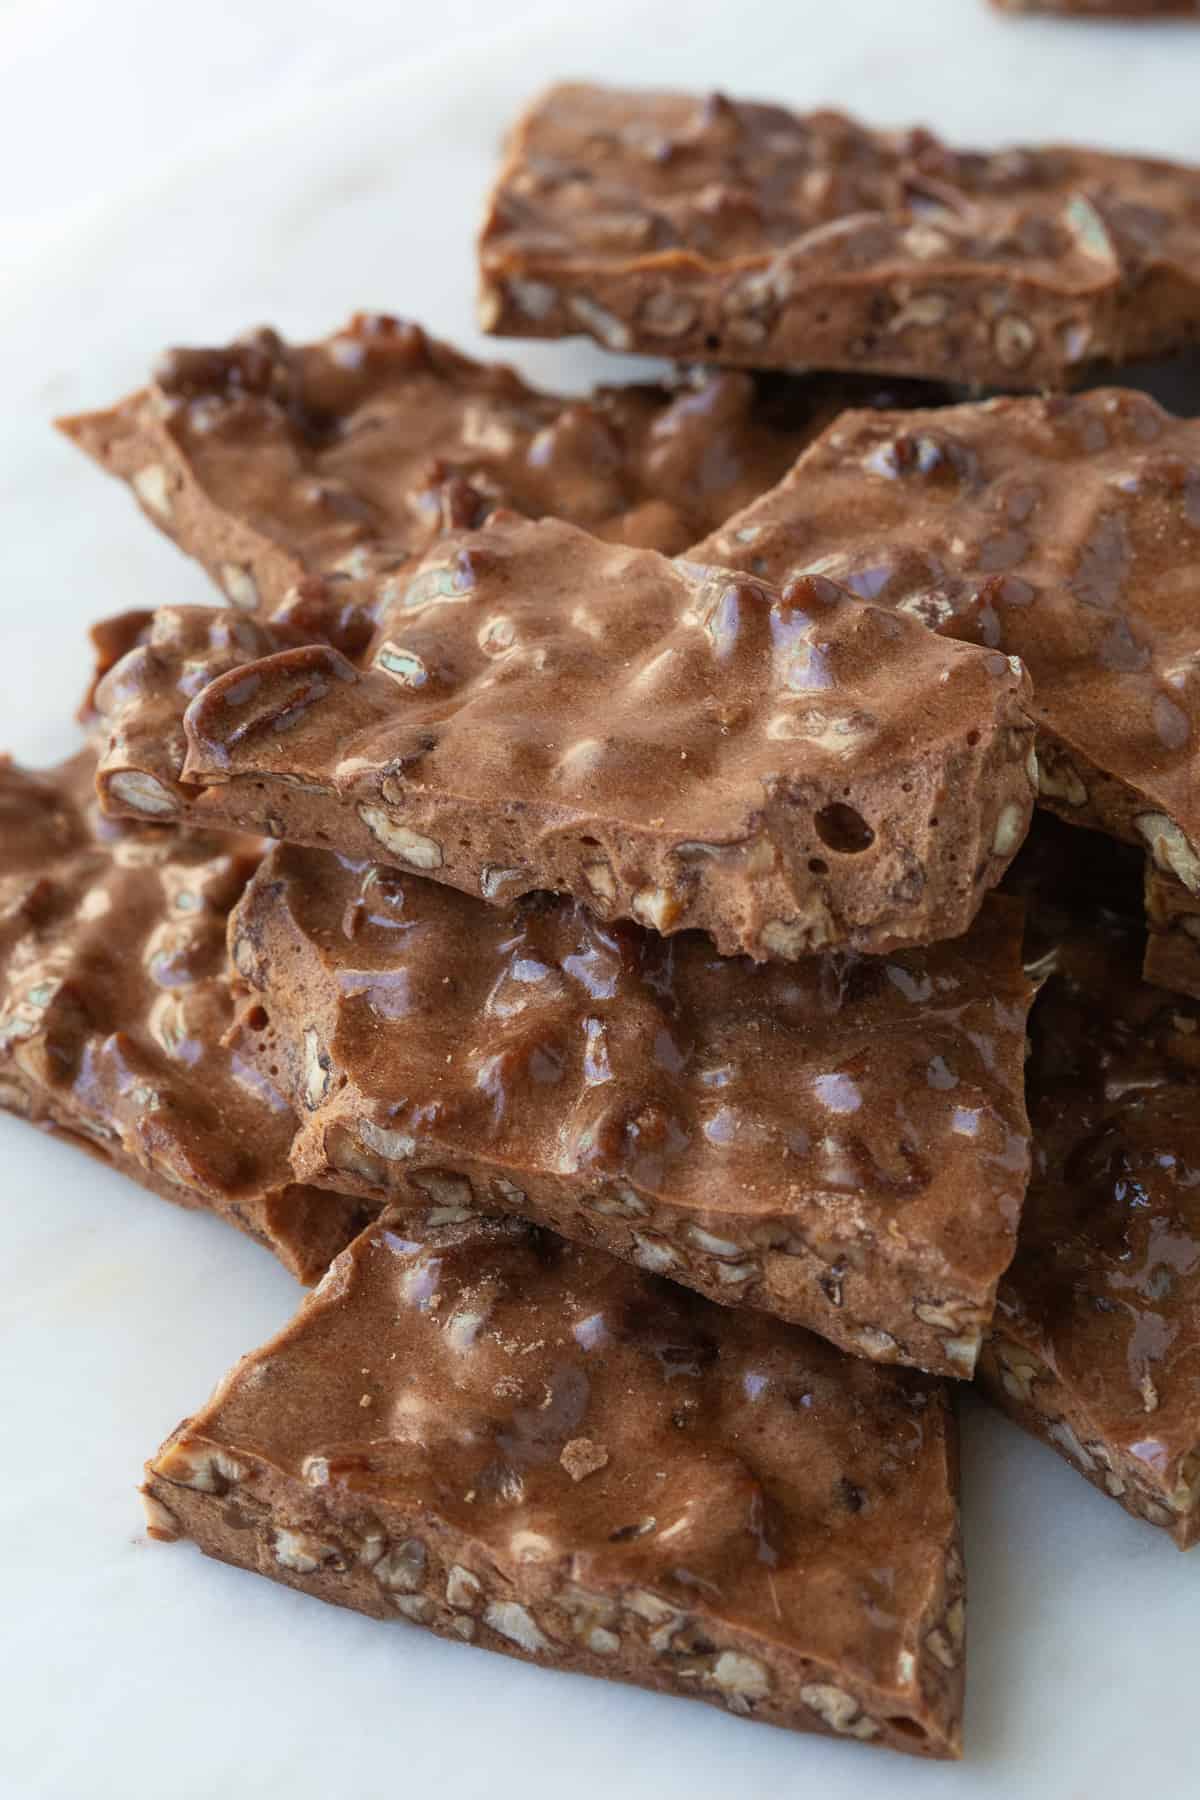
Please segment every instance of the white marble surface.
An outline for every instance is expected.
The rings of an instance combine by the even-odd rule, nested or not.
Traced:
[[[89,219],[101,200],[168,167],[182,155],[203,153],[255,119],[314,104],[343,84],[385,67],[405,67],[452,44],[511,30],[526,18],[552,10],[548,0],[508,0],[501,12],[490,0],[437,0],[437,5],[370,0],[260,0],[103,0],[0,0],[0,141],[13,152],[0,163],[0,213],[4,217],[6,258],[14,268]]]
[[[830,1800],[929,1795],[950,1800],[1116,1800],[1142,1790],[1183,1797],[1198,1789],[1190,1710],[1200,1654],[1200,1567],[1085,1487],[1062,1463],[980,1408],[967,1408],[965,1474],[971,1601],[971,1671],[966,1764],[939,1768],[752,1727],[696,1707],[528,1669],[400,1627],[390,1630],[143,1539],[133,1490],[141,1460],[234,1358],[289,1315],[296,1291],[266,1256],[208,1219],[183,1214],[6,1119],[0,1119],[0,1197],[8,1222],[0,1339],[6,1413],[0,1494],[6,1628],[0,1635],[0,1795],[60,1800],[379,1795],[700,1797],[773,1791]],[[927,119],[948,132],[992,142],[1051,132],[1200,158],[1200,37],[1186,27],[1131,30],[1005,23],[971,0],[801,0],[736,9],[707,0],[598,5],[477,43],[471,33],[419,66],[386,61],[403,47],[395,15],[354,0],[315,9],[322,29],[282,36],[261,1],[248,8],[245,44],[207,41],[186,61],[190,21],[224,23],[219,7],[0,5],[0,149],[15,121],[56,118],[59,163],[29,178],[46,200],[0,293],[1,678],[7,742],[27,761],[45,761],[71,748],[88,619],[126,606],[208,596],[203,581],[45,428],[50,412],[108,400],[168,341],[211,341],[264,318],[292,333],[323,331],[360,304],[407,311],[472,346],[470,234],[501,126],[530,87],[559,74],[726,86],[798,102],[841,101],[883,120]],[[136,188],[85,225],[57,208],[51,192],[71,159],[108,190],[131,147],[89,138],[97,114],[56,105],[88,87],[72,55],[88,56],[116,84],[164,86],[138,100]],[[582,384],[613,363],[583,346],[541,346],[516,359],[540,378]],[[205,83],[240,102],[269,91],[275,116],[238,126],[233,105],[202,151],[180,159],[174,146],[203,141]],[[20,83],[4,48],[69,16],[86,24],[57,59],[27,59]],[[97,22],[105,16],[127,34],[124,74]],[[305,72],[292,86],[277,78],[284,49]]]

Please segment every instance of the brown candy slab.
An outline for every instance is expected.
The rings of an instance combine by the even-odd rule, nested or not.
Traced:
[[[1200,0],[990,0],[998,9],[1016,13],[1046,13],[1079,18],[1093,17],[1111,19],[1200,18]]]
[[[286,1159],[295,1121],[268,1073],[221,1044],[235,1016],[225,957],[226,920],[261,852],[254,842],[104,820],[93,800],[94,755],[88,751],[45,777],[0,761],[0,1106],[81,1147],[176,1204],[214,1211],[271,1249],[300,1280],[315,1281],[375,1209],[361,1200],[294,1182]]]
[[[1001,399],[928,413],[845,414],[813,445],[781,485],[689,553],[698,559],[741,568],[773,582],[816,572],[950,635],[1019,656],[1033,678],[1042,803],[1068,819],[1138,844],[1194,892],[1200,892],[1200,678],[1196,623],[1200,578],[1200,420],[1176,420],[1145,395],[1114,388],[1070,397]]]
[[[146,1506],[152,1536],[193,1538],[206,1553],[332,1602],[548,1665],[705,1700],[739,1716],[935,1757],[959,1755],[964,1617],[956,1437],[944,1387],[916,1376],[872,1368],[778,1322],[728,1312],[661,1280],[513,1221],[480,1220],[429,1230],[392,1215],[362,1233],[279,1336],[243,1360],[147,1465]]]
[[[1001,1285],[994,1324],[981,1353],[978,1378],[993,1399],[1131,1513],[1167,1531],[1182,1549],[1200,1540],[1200,1003],[1163,992],[1139,979],[1143,941],[1137,894],[1118,858],[1086,897],[1077,881],[1077,833],[1042,826],[1015,868],[1014,879],[1033,899],[1031,948],[1044,986],[1032,1013],[1027,1095],[1034,1138],[1034,1168],[1015,1261]]]
[[[604,543],[562,522],[495,514],[480,531],[451,534],[393,590],[365,672],[328,645],[266,651],[269,631],[197,612],[167,614],[144,647],[123,658],[96,691],[108,738],[98,782],[107,807],[242,827],[395,863],[500,904],[534,888],[574,894],[609,918],[634,917],[664,933],[697,926],[728,953],[790,958],[827,945],[875,950],[962,933],[1024,836],[1032,806],[1030,693],[1022,669],[1003,655],[940,641],[907,616],[863,603],[818,578],[777,591],[751,578]],[[210,658],[194,641],[208,629],[216,635]]]
[[[968,937],[883,960],[833,955],[766,967],[718,956],[697,932],[668,940],[632,925],[605,926],[584,908],[537,895],[505,913],[412,876],[288,846],[268,856],[233,917],[229,942],[236,969],[263,1004],[260,1061],[277,1069],[303,1123],[291,1155],[300,1179],[342,1188],[372,1203],[516,1213],[688,1284],[725,1303],[756,1307],[811,1327],[855,1354],[969,1377],[1001,1274],[1010,1261],[1029,1167],[1022,1091],[1028,985],[1020,966],[1021,904],[993,897]]]
[[[1092,360],[1118,361],[1178,347],[1200,334],[1200,170],[1145,158],[1061,147],[980,152],[951,150],[925,129],[876,133],[833,111],[798,116],[781,106],[565,84],[539,97],[514,128],[480,239],[481,325],[500,334],[556,337],[584,332],[609,348],[756,367],[863,370],[954,379],[1004,389],[1069,385]]]
[[[150,385],[110,409],[60,420],[60,428],[106,470],[127,482],[147,517],[208,570],[232,605],[250,614],[276,614],[354,654],[383,583],[400,567],[423,556],[443,530],[476,524],[497,505],[568,519],[603,537],[674,554],[778,480],[820,425],[853,397],[846,385],[715,372],[675,387],[630,386],[573,398],[535,392],[506,366],[473,362],[410,323],[389,316],[361,314],[325,342],[293,347],[268,330],[221,348],[174,350],[162,360]],[[871,403],[864,383],[853,403]],[[936,397],[931,388],[907,404]]]

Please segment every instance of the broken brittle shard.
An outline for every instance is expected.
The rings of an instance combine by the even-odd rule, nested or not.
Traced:
[[[260,1003],[260,1033],[244,1032],[243,1055],[276,1072],[302,1123],[291,1155],[298,1178],[440,1216],[513,1212],[697,1288],[715,1299],[796,1320],[858,1355],[969,1377],[1014,1245],[1030,1157],[1022,1091],[1028,984],[1020,965],[1021,902],[993,896],[967,937],[883,958],[829,955],[767,966],[718,956],[699,932],[668,939],[632,924],[605,925],[584,907],[540,894],[504,911],[400,872],[287,845],[269,855],[234,915],[229,938],[235,969]]]
[[[1181,1549],[1200,1541],[1200,1004],[1151,986],[1139,976],[1143,940],[1137,867],[1128,868],[1121,847],[1095,839],[1081,869],[1079,835],[1046,820],[1039,825],[1010,877],[1030,904],[1030,953],[1042,990],[1033,1008],[1027,1087],[1035,1154],[1016,1258],[1001,1285],[993,1324],[980,1356],[979,1380],[994,1400],[1132,1514],[1170,1533]]]
[[[281,615],[352,652],[361,645],[381,583],[424,554],[444,530],[475,524],[500,504],[532,517],[557,516],[613,540],[676,553],[779,479],[811,436],[842,404],[871,404],[870,386],[730,373],[705,374],[675,386],[633,385],[575,398],[539,393],[505,366],[472,361],[405,320],[362,313],[325,341],[295,347],[267,329],[222,347],[168,351],[148,385],[111,408],[60,420],[60,429],[109,472],[127,482],[147,518],[206,568],[231,605],[249,614]],[[939,396],[927,383],[905,402],[918,405]]]
[[[480,239],[480,320],[485,330],[520,336],[590,335],[607,348],[759,368],[866,370],[1027,389],[1068,384],[1093,360],[1119,361],[1177,348],[1200,335],[1200,170],[1144,157],[1056,146],[983,152],[948,148],[926,129],[875,132],[834,111],[797,114],[777,105],[572,84],[553,88],[536,100],[513,130]]]
[[[399,586],[380,622],[370,666],[361,669],[330,645],[292,645],[277,629],[194,608],[166,612],[96,689],[106,740],[97,783],[109,809],[252,830],[404,866],[500,905],[535,888],[577,896],[607,918],[634,918],[664,933],[695,927],[709,932],[723,953],[790,958],[827,946],[874,950],[961,934],[1021,843],[1033,805],[1029,683],[1015,659],[937,638],[911,617],[860,601],[820,577],[778,588],[682,560],[604,543],[561,521],[528,522],[504,512],[473,532],[449,534]]]
[[[926,413],[844,413],[801,458],[782,484],[689,552],[699,559],[745,570],[773,583],[816,572],[945,634],[1018,656],[1033,679],[1041,803],[1069,820],[1135,843],[1193,892],[1200,892],[1200,679],[1195,620],[1200,576],[1200,420],[1176,420],[1145,395],[1128,390],[1101,390],[1073,397],[1009,398]]]
[[[104,819],[93,795],[94,755],[86,751],[59,770],[40,776],[0,762],[0,1106],[91,1153],[176,1204],[213,1211],[268,1247],[302,1280],[315,1280],[375,1209],[360,1199],[295,1182],[287,1161],[294,1119],[270,1076],[221,1044],[235,1013],[225,951],[226,921],[262,851],[255,842]]]
[[[940,1758],[959,1755],[965,1614],[957,1500],[957,1442],[944,1386],[907,1371],[878,1370],[780,1322],[725,1310],[662,1280],[514,1221],[481,1219],[432,1229],[388,1214],[344,1252],[290,1325],[226,1376],[205,1408],[181,1424],[146,1467],[146,1516],[154,1538],[192,1537],[206,1553],[332,1602],[543,1664],[705,1700],[739,1716]]]
[[[1018,13],[1047,13],[1079,18],[1117,19],[1200,18],[1200,0],[992,0],[992,4],[1002,10]]]

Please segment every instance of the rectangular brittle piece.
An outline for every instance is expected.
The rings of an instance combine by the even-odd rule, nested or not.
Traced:
[[[369,1203],[516,1213],[688,1284],[725,1303],[758,1308],[810,1327],[855,1354],[968,1377],[1014,1245],[1030,1157],[1022,1088],[1026,1013],[1032,992],[1020,964],[1022,904],[993,896],[967,937],[885,959],[832,955],[772,966],[718,957],[702,933],[667,939],[631,924],[605,925],[585,908],[541,894],[504,911],[408,875],[288,845],[270,853],[231,919],[233,964],[262,1007],[261,1063],[275,1069],[302,1123],[291,1155],[297,1178],[358,1193]]]
[[[940,639],[908,616],[865,603],[819,578],[776,590],[754,579],[601,542],[570,525],[495,513],[480,530],[448,534],[400,587],[380,621],[370,666],[360,669],[329,644],[292,645],[272,627],[199,609],[168,609],[97,687],[96,701],[107,735],[97,781],[106,808],[260,832],[397,864],[500,904],[536,888],[575,895],[609,918],[632,917],[665,933],[693,927],[709,932],[723,952],[789,958],[829,945],[874,950],[961,934],[1024,837],[1033,805],[1031,692],[1021,665],[998,653]]]
[[[364,642],[383,585],[450,526],[470,526],[500,504],[534,517],[556,515],[603,537],[675,554],[778,480],[819,426],[843,404],[872,404],[869,385],[755,376],[734,372],[702,373],[672,388],[638,384],[571,398],[539,393],[505,366],[473,362],[405,320],[363,313],[325,341],[294,347],[267,329],[223,347],[168,351],[147,386],[111,408],[58,421],[65,434],[109,472],[127,482],[148,519],[203,565],[233,605],[252,614],[282,617],[353,652]],[[931,385],[893,404],[922,404],[938,395]]]
[[[1091,363],[1157,354],[1200,336],[1200,170],[1159,160],[1069,147],[1018,148],[986,153],[949,149],[925,129],[875,132],[834,111],[798,115],[779,105],[564,84],[537,98],[512,134],[480,237],[480,323],[498,334],[552,337],[586,333],[608,348],[752,367],[864,370],[953,379],[1001,389],[1067,386]]]
[[[1147,857],[1145,875],[1145,903],[1148,932],[1143,970],[1145,980],[1159,987],[1200,999],[1200,892],[1193,892],[1174,876],[1165,873]]]
[[[1018,13],[1042,13],[1079,18],[1121,19],[1200,18],[1200,0],[990,0],[998,9]]]
[[[980,1355],[979,1379],[990,1397],[1129,1512],[1170,1533],[1181,1549],[1200,1541],[1200,1003],[1152,988],[1139,975],[1144,938],[1136,882],[1130,887],[1118,863],[1085,894],[1077,876],[1079,834],[1041,821],[1012,877],[1031,900],[1031,948],[1043,987],[1033,1009],[1027,1086],[1035,1162],[1015,1260],[1000,1287],[995,1320]]]
[[[94,754],[86,752],[44,777],[0,761],[0,1106],[85,1149],[176,1204],[213,1211],[271,1249],[300,1280],[315,1281],[376,1208],[356,1198],[295,1182],[288,1163],[293,1114],[267,1073],[221,1045],[235,1012],[225,949],[226,920],[262,850],[253,842],[101,818],[93,794]]]
[[[704,1700],[741,1717],[943,1759],[959,1755],[965,1621],[955,1425],[944,1386],[909,1372],[873,1369],[780,1322],[721,1309],[681,1288],[513,1220],[480,1219],[428,1230],[388,1214],[343,1253],[288,1327],[236,1367],[147,1464],[144,1498],[152,1537],[193,1539],[205,1553],[328,1601],[545,1665]]]
[[[925,413],[846,413],[804,454],[782,484],[688,553],[698,560],[746,570],[775,584],[816,572],[951,636],[1019,656],[1035,683],[1040,801],[1069,820],[1138,844],[1194,892],[1200,892],[1200,679],[1196,621],[1200,582],[1200,419],[1175,419],[1144,394],[1111,388],[1074,396],[1000,399]]]

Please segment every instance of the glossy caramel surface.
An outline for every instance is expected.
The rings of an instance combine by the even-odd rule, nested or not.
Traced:
[[[920,261],[920,246],[904,240],[898,220],[936,216],[939,228],[954,229],[946,214],[960,213],[953,247],[959,260],[1023,260],[1059,280],[1086,288],[1098,280],[1097,258],[1080,221],[1063,210],[1069,191],[1097,183],[1113,207],[1108,227],[1120,245],[1123,225],[1133,248],[1195,255],[1200,224],[1200,173],[1169,164],[1081,149],[1013,149],[989,155],[945,146],[927,129],[875,132],[832,110],[799,115],[785,107],[725,97],[627,91],[567,83],[548,91],[523,119],[518,138],[521,160],[510,173],[510,193],[501,192],[488,241],[621,261],[658,252],[686,252],[710,262],[753,257],[772,247],[803,254],[808,233],[813,256],[862,260],[868,220],[876,255],[890,251],[894,265]],[[1137,208],[1153,190],[1177,203],[1168,216],[1139,222]],[[859,222],[859,236],[829,229],[847,221]]]
[[[586,331],[613,350],[639,349],[758,366],[882,369],[1004,386],[1058,385],[1096,357],[1121,358],[1194,338],[1200,318],[1200,170],[1182,165],[1063,146],[977,151],[951,148],[925,128],[877,132],[834,110],[799,114],[780,106],[728,98],[564,84],[539,96],[514,127],[480,240],[484,328],[543,336]]]
[[[994,898],[966,938],[881,959],[831,955],[779,966],[719,957],[700,933],[668,939],[630,924],[607,925],[583,908],[538,895],[503,913],[414,876],[284,845],[270,854],[234,916],[230,940],[236,968],[261,998],[275,1039],[286,1039],[301,1131],[297,1166],[318,1180],[358,1174],[368,1193],[404,1182],[416,1207],[449,1169],[459,1173],[445,1185],[483,1205],[522,1213],[527,1199],[557,1228],[588,1240],[598,1220],[618,1218],[624,1253],[695,1281],[684,1259],[694,1247],[726,1260],[712,1275],[724,1298],[777,1311],[786,1305],[758,1270],[770,1248],[816,1254],[822,1286],[798,1317],[840,1340],[861,1325],[877,1328],[860,1347],[885,1359],[906,1354],[931,1367],[940,1343],[920,1319],[923,1300],[944,1337],[978,1328],[1012,1253],[1029,1163],[1021,1075],[1029,988],[1019,965],[1021,906]]]
[[[476,523],[497,505],[570,520],[604,537],[676,553],[780,478],[835,405],[827,384],[717,372],[671,390],[649,385],[604,389],[578,399],[539,393],[506,366],[471,361],[411,323],[384,314],[357,314],[341,332],[313,345],[293,346],[269,330],[221,348],[173,350],[160,362],[150,385],[112,409],[60,422],[69,436],[111,471],[129,481],[151,519],[208,567],[236,606],[267,612],[282,604],[299,620],[351,604],[371,610],[375,588],[400,564],[421,556],[444,529]],[[297,595],[289,590],[310,578],[318,583]]]
[[[93,799],[94,755],[87,752],[45,777],[0,764],[0,1104],[82,1145],[182,1204],[209,1206],[273,1248],[294,1272],[314,1280],[365,1216],[362,1202],[293,1184],[287,1158],[293,1123],[290,1106],[263,1071],[221,1043],[235,1015],[224,950],[226,921],[261,853],[255,842],[105,820]]]
[[[1143,937],[1137,872],[1107,858],[1108,876],[1081,889],[1072,832],[1040,829],[1014,874],[1030,895],[1036,972],[1044,984],[1032,1014],[1028,1096],[1034,1139],[1034,1168],[1015,1261],[1001,1288],[996,1326],[1035,1350],[1060,1385],[1061,1405],[1079,1442],[1094,1440],[1131,1464],[1174,1514],[1182,1542],[1192,1541],[1200,1527],[1200,1003],[1150,986],[1140,978]],[[1092,868],[1111,846],[1093,851]]]
[[[1196,657],[1196,604],[1200,589],[1200,421],[1175,419],[1140,392],[1105,388],[1073,397],[1001,399],[924,414],[844,414],[806,454],[781,486],[692,552],[777,582],[801,571],[816,571],[942,632],[1019,656],[1034,680],[1034,708],[1043,731],[1042,797],[1059,810],[1144,845],[1156,841],[1158,813],[1200,844],[1200,672]],[[1174,872],[1200,880],[1185,848],[1173,844],[1168,855],[1187,864]]]
[[[1032,726],[1024,671],[1001,654],[939,640],[908,617],[862,603],[821,578],[779,589],[687,561],[606,544],[565,523],[497,512],[480,530],[448,535],[419,567],[394,581],[365,671],[329,645],[295,645],[248,620],[234,635],[215,630],[209,656],[191,640],[222,620],[167,610],[96,690],[108,737],[98,778],[110,808],[253,826],[282,838],[381,857],[500,904],[534,888],[570,893],[610,916],[637,918],[665,933],[694,926],[709,931],[723,952],[790,957],[831,945],[875,950],[964,931],[1022,839],[1032,808]]]
[[[849,1360],[804,1332],[719,1308],[660,1280],[512,1221],[483,1220],[430,1230],[387,1215],[343,1255],[291,1325],[237,1367],[149,1467],[196,1488],[203,1458],[234,1519],[244,1491],[268,1495],[281,1524],[302,1493],[314,1538],[331,1537],[341,1557],[372,1533],[384,1545],[401,1531],[415,1567],[435,1558],[465,1562],[485,1597],[498,1593],[528,1608],[529,1648],[571,1667],[559,1606],[580,1589],[602,1607],[608,1596],[659,1601],[659,1650],[656,1686],[691,1665],[695,1692],[708,1651],[730,1630],[753,1652],[782,1722],[819,1724],[796,1693],[801,1680],[840,1680],[877,1721],[853,1733],[941,1751],[957,1734],[961,1608],[940,1661],[924,1641],[960,1588],[954,1429],[941,1385]],[[629,1674],[630,1654],[614,1635],[607,1665],[592,1658],[592,1673]],[[889,1732],[882,1707],[920,1726]],[[803,1665],[772,1662],[778,1652],[807,1660]],[[177,1488],[154,1487],[169,1508]],[[234,1531],[228,1555],[246,1555]]]

